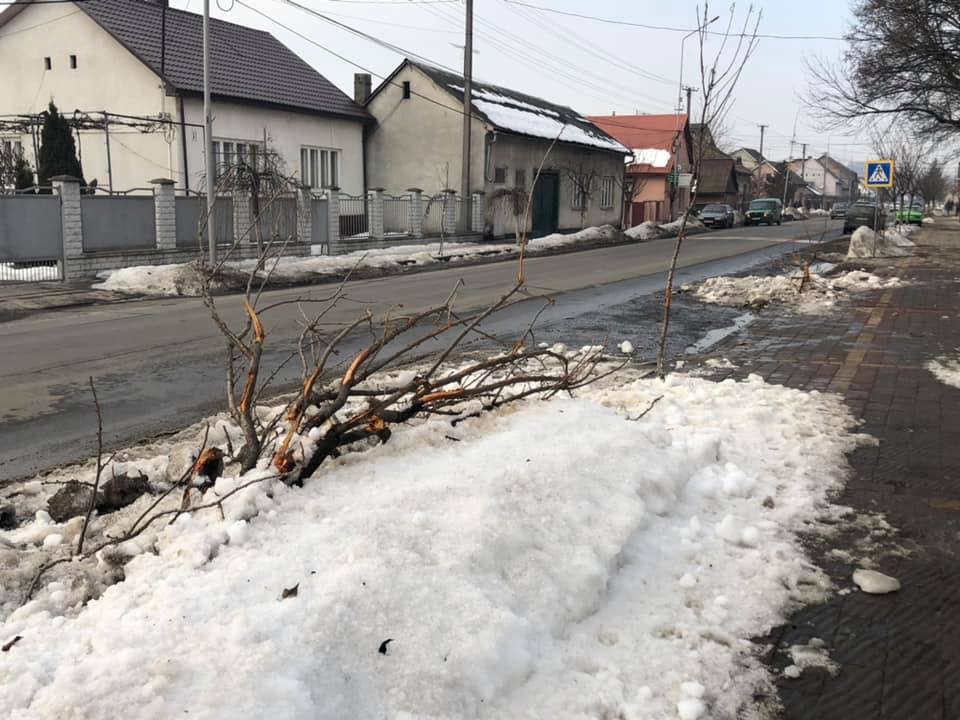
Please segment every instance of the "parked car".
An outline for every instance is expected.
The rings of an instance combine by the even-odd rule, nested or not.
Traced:
[[[830,218],[833,219],[845,218],[847,210],[849,206],[847,202],[838,202],[833,205],[830,212]]]
[[[780,225],[782,218],[782,202],[778,199],[766,198],[752,201],[745,215],[744,224],[746,226],[763,223],[770,225],[775,224]]]
[[[924,214],[922,205],[915,204],[908,208],[900,209],[896,214],[896,220],[900,223],[904,223],[922,225]]]
[[[875,230],[886,228],[887,214],[883,212],[877,212],[877,205],[872,202],[856,202],[847,209],[844,221],[844,233],[849,233],[861,226],[866,226]],[[877,222],[875,227],[875,218]]]
[[[710,227],[731,228],[735,224],[736,216],[735,210],[729,205],[723,204],[710,204],[705,206],[698,216],[705,226]]]

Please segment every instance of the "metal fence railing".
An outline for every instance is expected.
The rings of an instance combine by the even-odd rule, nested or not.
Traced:
[[[409,196],[397,196],[383,195],[383,229],[386,234],[407,234],[409,231],[409,215],[410,200]]]
[[[424,197],[424,211],[422,228],[424,236],[435,236],[440,235],[443,228],[443,219],[445,211],[449,201],[449,193],[441,193],[428,197]]]
[[[367,200],[366,196],[352,196],[340,193],[339,202],[340,236],[346,238],[368,233]]]
[[[0,284],[51,281],[58,281],[62,279],[62,265],[60,261],[54,260],[40,260],[33,261],[0,262]]]

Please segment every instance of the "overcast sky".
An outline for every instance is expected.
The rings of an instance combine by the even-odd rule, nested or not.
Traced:
[[[474,73],[477,78],[569,105],[584,114],[664,113],[677,107],[682,31],[652,29],[597,21],[538,10],[506,0],[475,0],[475,42]],[[357,64],[383,78],[400,62],[405,51],[449,67],[462,69],[464,4],[459,0],[297,0],[301,4],[399,48],[389,49],[278,0],[215,0],[213,14],[238,23],[268,30],[350,95]],[[795,122],[797,143],[792,155],[800,156],[799,143],[808,142],[808,153],[818,155],[826,150],[845,163],[859,163],[870,155],[867,137],[818,132],[814,118],[806,116],[801,95],[808,89],[804,57],[838,58],[845,43],[826,39],[762,39],[736,89],[734,106],[729,116],[726,149],[759,146],[759,123],[768,125],[764,154],[776,160],[788,155]],[[697,3],[692,0],[591,0],[522,0],[532,5],[624,22],[693,29],[697,23]],[[754,5],[763,11],[760,34],[841,37],[852,20],[847,1],[807,0],[800,2],[761,0]],[[698,47],[694,36],[685,43],[684,83],[697,86]],[[730,15],[728,2],[713,2],[709,16],[721,15],[713,27],[720,29]],[[172,0],[171,5],[200,13],[203,0]],[[749,3],[737,2],[737,16],[741,21]]]

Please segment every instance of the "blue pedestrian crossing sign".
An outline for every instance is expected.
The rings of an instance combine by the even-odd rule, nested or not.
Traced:
[[[864,178],[864,187],[873,189],[882,188],[889,188],[893,186],[894,172],[894,160],[878,160],[876,161],[868,161],[866,164]]]

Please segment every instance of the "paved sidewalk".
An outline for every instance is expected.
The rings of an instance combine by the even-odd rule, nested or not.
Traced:
[[[838,588],[854,588],[849,594],[835,594],[826,605],[807,608],[767,639],[773,645],[767,659],[778,672],[789,663],[782,650],[817,637],[827,642],[830,656],[841,666],[835,677],[824,670],[805,670],[798,680],[783,678],[778,684],[784,707],[781,717],[791,720],[960,720],[960,390],[941,383],[923,366],[937,355],[960,356],[960,228],[953,221],[941,221],[913,238],[918,244],[913,258],[866,262],[863,267],[881,275],[895,275],[909,282],[909,286],[863,294],[827,317],[764,315],[744,332],[711,354],[727,357],[740,366],[731,376],[757,372],[767,380],[798,388],[841,393],[855,416],[864,420],[862,430],[880,440],[877,447],[861,447],[849,457],[854,473],[837,502],[854,508],[858,515],[832,538],[811,537],[811,550],[818,565],[827,571]],[[871,596],[857,591],[850,577],[864,557],[902,582],[901,592],[887,596]],[[891,538],[871,535],[862,520],[872,513],[881,513],[899,531]]]
[[[15,319],[35,312],[103,303],[131,300],[131,296],[104,290],[94,290],[87,284],[77,284],[54,282],[31,282],[33,283],[0,284],[0,322]]]

